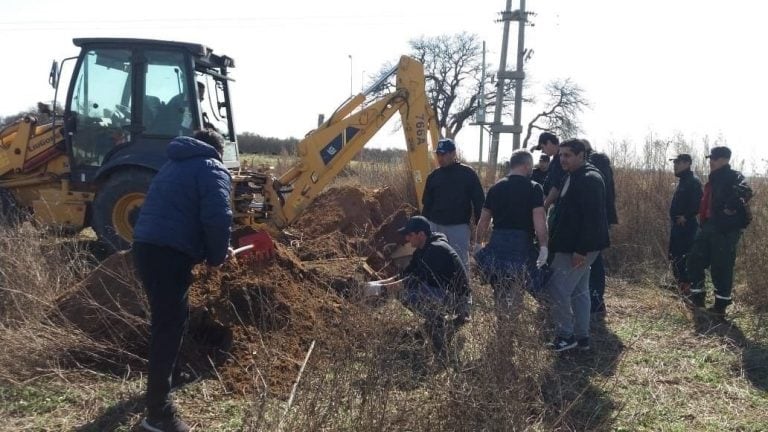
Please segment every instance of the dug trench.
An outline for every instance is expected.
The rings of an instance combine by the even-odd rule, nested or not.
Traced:
[[[296,223],[277,240],[274,258],[258,263],[246,260],[226,263],[219,271],[208,271],[202,265],[195,268],[189,294],[190,316],[178,367],[194,376],[219,378],[230,391],[241,394],[264,392],[280,397],[288,394],[310,345],[315,342],[313,358],[318,360],[340,350],[354,349],[358,319],[368,313],[356,295],[361,282],[391,274],[393,267],[384,257],[399,240],[396,230],[415,209],[405,204],[389,189],[370,190],[352,187],[333,188],[319,196]],[[149,313],[145,294],[135,274],[129,252],[110,256],[70,292],[60,298],[50,314],[53,319],[86,337],[89,343],[62,352],[57,360],[62,363],[120,375],[145,371],[149,333]]]

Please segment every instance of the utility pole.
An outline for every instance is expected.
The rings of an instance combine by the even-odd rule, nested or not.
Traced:
[[[517,56],[516,73],[519,75],[515,78],[515,96],[514,111],[513,136],[513,150],[520,149],[520,140],[522,131],[521,118],[523,81],[525,76],[524,71],[524,58],[525,54],[524,35],[527,18],[527,14],[525,8],[525,0],[520,0],[520,19],[518,22],[518,41]]]
[[[501,19],[504,23],[501,55],[498,74],[494,116],[491,126],[492,137],[489,152],[489,166],[486,175],[486,182],[491,185],[496,178],[500,133],[513,133],[515,137],[513,145],[516,150],[519,146],[519,141],[522,127],[520,123],[522,99],[522,81],[525,76],[523,69],[524,30],[527,19],[527,14],[525,10],[525,0],[520,0],[520,9],[512,11],[512,0],[506,0],[506,8]],[[503,103],[505,83],[508,80],[516,80],[516,85],[514,125],[503,125],[501,120],[503,112]],[[510,21],[518,21],[518,46],[517,71],[506,71],[506,65],[510,25]]]
[[[482,171],[483,165],[483,142],[484,134],[485,112],[486,108],[485,101],[485,92],[486,62],[486,42],[483,40],[482,49],[482,62],[481,77],[479,101],[478,115],[476,117],[476,122],[480,125],[479,148],[479,170]]]

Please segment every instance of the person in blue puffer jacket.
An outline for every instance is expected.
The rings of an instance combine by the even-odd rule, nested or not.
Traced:
[[[168,161],[153,179],[135,226],[132,250],[135,265],[149,300],[151,315],[151,335],[149,351],[149,366],[146,397],[147,416],[141,424],[148,431],[188,431],[189,427],[179,418],[170,397],[171,381],[188,318],[188,290],[192,279],[191,270],[196,263],[204,262],[210,267],[217,267],[223,264],[228,255],[232,215],[230,205],[231,175],[222,162],[224,138],[213,130],[196,131],[193,137],[176,137],[167,146]]]

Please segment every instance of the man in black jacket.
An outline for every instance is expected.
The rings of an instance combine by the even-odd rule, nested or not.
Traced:
[[[671,226],[669,244],[669,257],[674,275],[679,291],[684,295],[689,295],[690,284],[686,274],[685,259],[693,244],[699,225],[696,218],[703,194],[701,180],[691,171],[692,157],[688,154],[679,154],[676,158],[672,159],[675,176],[679,178],[678,184],[675,190],[670,207],[669,213],[671,221]]]
[[[602,176],[597,168],[586,162],[586,148],[583,140],[571,139],[560,144],[560,162],[564,170],[569,174],[562,186],[554,211],[553,222],[550,228],[550,250],[555,254],[551,264],[552,274],[545,289],[550,298],[552,318],[555,325],[556,339],[548,346],[553,350],[562,351],[578,347],[584,350],[589,349],[590,298],[589,291],[590,267],[601,250],[609,246],[608,220],[606,215],[605,188]]]
[[[549,132],[542,132],[539,136],[537,145],[532,148],[532,150],[539,150],[552,159],[548,166],[547,175],[542,185],[545,196],[544,209],[549,210],[550,206],[556,202],[561,187],[566,175],[560,162],[559,149],[560,142],[557,136]]]
[[[400,275],[387,279],[368,283],[368,289],[379,287],[400,288],[398,296],[401,302],[412,311],[425,318],[425,327],[431,339],[435,353],[441,360],[447,357],[447,346],[456,327],[464,323],[464,311],[470,292],[466,271],[457,254],[447,242],[444,234],[431,232],[430,221],[421,216],[413,216],[399,231],[415,250],[410,262]],[[446,317],[457,316],[449,322]]]
[[[539,163],[538,164],[533,171],[531,176],[531,180],[541,185],[543,185],[547,177],[550,160],[550,156],[546,154],[542,154],[539,159]]]
[[[474,214],[475,224],[479,220],[484,200],[484,192],[478,176],[472,168],[456,160],[456,144],[450,139],[440,139],[435,152],[440,167],[432,172],[427,178],[423,198],[423,214],[431,223],[432,231],[444,233],[449,243],[458,255],[466,269],[468,265],[471,236],[470,220]]]
[[[732,304],[733,269],[735,262],[737,245],[743,229],[747,227],[751,218],[748,203],[752,195],[752,190],[741,173],[732,169],[730,165],[731,150],[726,147],[714,147],[708,156],[710,168],[709,180],[705,186],[704,193],[699,212],[701,227],[695,238],[693,246],[687,258],[687,276],[691,279],[690,302],[697,307],[704,307],[706,298],[705,281],[705,268],[709,267],[715,291],[715,301],[709,312],[720,317],[724,316],[728,305]]]
[[[587,162],[599,170],[603,179],[605,186],[605,192],[606,214],[609,226],[618,224],[618,219],[616,207],[614,176],[609,157],[605,153],[595,152],[589,141],[582,138],[586,148]],[[597,257],[591,266],[589,288],[590,286],[591,315],[597,320],[603,320],[606,314],[606,308],[604,300],[604,294],[606,286],[606,274],[602,252]]]

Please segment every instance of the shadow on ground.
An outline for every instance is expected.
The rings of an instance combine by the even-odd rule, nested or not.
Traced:
[[[715,317],[703,310],[697,309],[693,312],[695,331],[699,334],[706,336],[722,338],[733,350],[741,350],[742,372],[747,380],[756,388],[763,391],[768,391],[768,347],[764,344],[750,340],[736,323],[730,320]]]
[[[134,416],[143,412],[144,408],[143,396],[137,395],[127,400],[121,401],[109,407],[94,420],[73,430],[77,432],[90,432],[113,431],[120,427],[128,426]],[[141,430],[135,428],[133,430]]]
[[[552,411],[557,417],[551,419],[551,427],[555,429],[564,427],[569,430],[610,430],[618,405],[609,397],[609,392],[593,384],[593,376],[610,377],[614,375],[624,349],[623,342],[601,321],[592,322],[591,330],[592,336],[591,349],[585,352],[573,350],[557,355],[554,364],[554,377],[543,389],[546,398]]]

